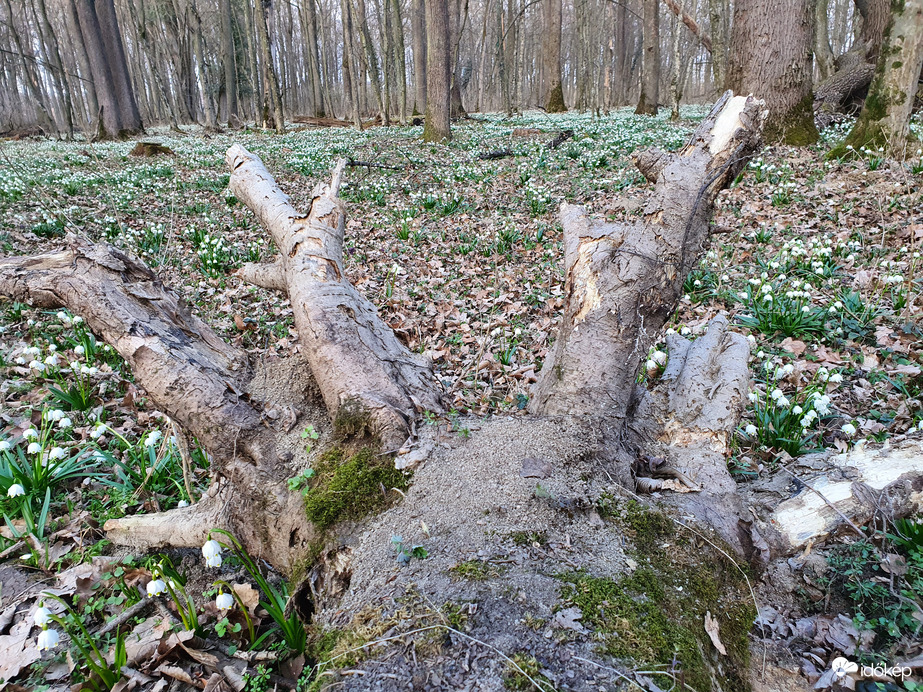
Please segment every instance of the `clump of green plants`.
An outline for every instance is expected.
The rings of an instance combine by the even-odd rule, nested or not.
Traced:
[[[549,679],[541,674],[541,665],[535,657],[527,653],[517,652],[512,655],[507,665],[507,671],[504,677],[504,686],[510,690],[533,690],[537,688],[543,692],[554,692],[555,688]]]
[[[505,569],[502,565],[497,565],[490,562],[478,559],[472,559],[460,563],[449,569],[449,572],[460,578],[475,581],[484,581],[502,575]]]
[[[774,282],[767,279],[751,279],[746,291],[740,293],[740,298],[745,304],[747,312],[738,317],[739,322],[745,327],[761,332],[769,336],[779,335],[791,337],[819,337],[825,335],[827,310],[813,304],[811,288],[799,280],[787,282],[783,273]]]
[[[859,631],[875,631],[874,647],[876,651],[870,654],[870,662],[884,652],[894,656],[909,653],[923,630],[923,520],[903,519],[895,522],[891,532],[879,542],[863,539],[835,547],[827,559],[829,567],[829,587],[845,596],[855,609],[853,620]]]
[[[320,529],[325,529],[344,519],[358,519],[387,506],[391,499],[391,488],[402,490],[408,487],[409,477],[395,467],[390,455],[378,455],[373,448],[365,448],[349,457],[343,449],[337,447],[320,456],[314,464],[315,475],[309,491],[305,494],[305,510],[309,519]]]

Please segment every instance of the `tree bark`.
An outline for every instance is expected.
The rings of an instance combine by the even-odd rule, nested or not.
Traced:
[[[567,110],[564,100],[561,78],[561,45],[562,23],[562,0],[544,0],[542,55],[543,100],[546,111],[552,113],[563,112]]]
[[[411,23],[414,81],[414,113],[424,114],[426,110],[427,98],[427,59],[426,48],[427,44],[426,27],[426,14],[423,0],[411,0]]]
[[[122,39],[113,0],[94,0],[105,56],[110,70],[118,109],[119,125],[117,136],[122,137],[137,134],[143,131],[143,125],[132,85]]]
[[[819,136],[813,119],[812,72],[813,29],[815,17],[813,0],[738,0],[735,5],[727,80],[727,88],[737,93],[752,93],[765,100],[770,113],[766,126],[766,140],[802,146],[815,142]]]
[[[716,90],[722,90],[726,88],[728,37],[728,22],[730,15],[730,6],[728,0],[709,0],[708,5],[711,30],[710,36],[712,45],[711,55],[714,86]]]
[[[284,132],[284,113],[281,95],[272,55],[271,46],[265,10],[261,0],[257,0],[254,10],[255,21],[260,44],[260,49],[263,68],[264,98],[268,103],[272,115],[273,125],[275,132]]]
[[[225,119],[229,127],[235,127],[239,126],[238,85],[238,76],[233,24],[233,14],[231,6],[231,0],[221,0],[219,8],[220,17],[221,55],[223,71],[225,102]]]
[[[80,82],[82,91],[85,95],[86,111],[86,122],[90,124],[99,112],[99,106],[97,101],[96,90],[93,80],[89,57],[85,46],[74,0],[67,0],[64,6],[68,31],[77,61],[81,78]]]
[[[661,63],[660,48],[659,15],[659,0],[643,0],[643,35],[644,47],[642,69],[641,92],[636,110],[636,114],[656,115],[658,111]]]
[[[435,142],[450,140],[452,136],[450,127],[451,89],[450,35],[447,1],[443,0],[425,0],[427,33],[427,102],[423,136],[424,141]]]
[[[829,0],[816,0],[814,54],[821,80],[825,80],[834,72],[834,55],[830,45],[828,12],[829,8]]]
[[[875,72],[862,112],[846,140],[845,145],[850,145],[856,150],[866,147],[885,150],[891,156],[902,158],[907,154],[907,145],[910,140],[909,123],[923,63],[923,0],[906,0],[895,4],[891,21],[886,31]]]

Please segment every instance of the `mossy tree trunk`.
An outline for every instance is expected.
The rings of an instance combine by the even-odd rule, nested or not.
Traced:
[[[885,33],[869,92],[860,116],[847,138],[844,146],[851,145],[855,151],[865,147],[872,149],[883,149],[889,154],[898,158],[904,158],[910,138],[909,123],[923,63],[923,0],[899,0],[894,2],[891,21]]]
[[[737,93],[752,93],[765,101],[769,112],[765,130],[766,141],[801,146],[817,141],[818,133],[813,118],[812,82],[814,29],[814,0],[739,0],[735,4],[726,87]]]

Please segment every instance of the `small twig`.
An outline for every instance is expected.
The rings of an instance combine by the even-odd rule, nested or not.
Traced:
[[[123,611],[117,616],[108,622],[97,632],[97,636],[102,636],[119,627],[134,617],[138,615],[150,607],[153,603],[153,599],[147,598],[143,598],[142,600]]]
[[[278,659],[278,652],[272,651],[238,651],[233,652],[232,657],[248,662],[259,661],[274,661]]]
[[[388,170],[401,171],[399,167],[358,160],[349,157],[347,161],[346,165],[350,167],[366,167],[367,169],[376,168]]]
[[[154,599],[146,598],[142,598],[142,600],[128,608],[103,626],[97,633],[98,637],[104,635],[118,628],[134,617],[138,616],[150,607],[154,603]]]

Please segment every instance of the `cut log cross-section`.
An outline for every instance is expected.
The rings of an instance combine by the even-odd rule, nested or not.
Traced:
[[[356,434],[366,430],[380,439],[385,449],[398,449],[407,439],[412,422],[424,411],[442,411],[442,403],[435,388],[430,365],[410,352],[379,318],[373,305],[353,287],[344,275],[342,254],[345,214],[342,203],[337,197],[344,162],[339,163],[330,184],[317,185],[308,214],[298,213],[258,158],[237,144],[227,152],[227,162],[232,172],[230,187],[237,197],[248,206],[270,233],[281,254],[271,265],[246,265],[240,272],[245,281],[288,292],[297,331],[333,422],[343,433]]]

